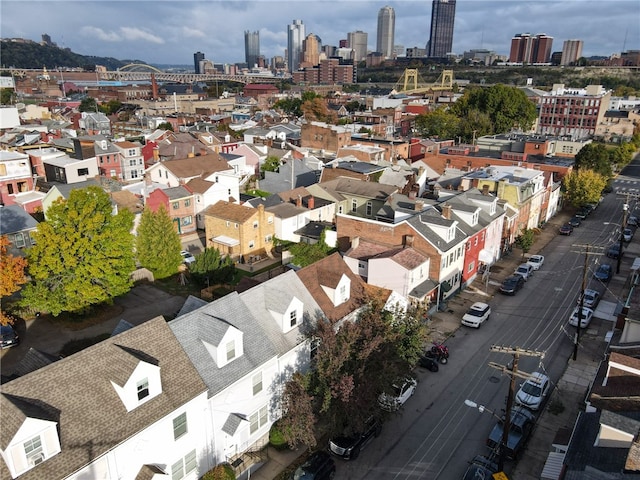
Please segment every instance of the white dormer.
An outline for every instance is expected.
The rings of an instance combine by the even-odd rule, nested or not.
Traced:
[[[8,468],[12,478],[18,477],[39,464],[60,453],[61,449],[56,422],[35,418],[27,417],[9,443],[6,450],[0,452]]]
[[[203,342],[207,350],[216,363],[219,369],[225,366],[243,355],[243,332],[233,326],[229,325],[221,338],[220,342],[216,345],[207,342]]]
[[[320,285],[325,293],[331,300],[335,308],[336,307],[344,303],[350,299],[350,294],[351,280],[347,275],[343,274],[340,279],[336,287],[334,288],[324,285]]]
[[[272,306],[269,311],[278,324],[283,333],[286,333],[297,327],[301,324],[303,318],[304,306],[303,302],[294,296],[284,310],[285,311],[275,311]]]
[[[108,146],[107,140],[100,140],[99,143],[100,148],[103,150],[107,150]]]
[[[124,405],[127,411],[131,411],[162,393],[162,389],[160,371],[160,367],[143,361],[140,361],[131,374],[124,385],[119,385],[112,381],[111,383]]]

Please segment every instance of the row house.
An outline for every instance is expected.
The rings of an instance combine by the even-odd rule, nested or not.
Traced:
[[[19,152],[0,150],[0,202],[3,206],[14,205],[16,197],[20,194],[27,193],[33,190],[35,185],[35,176],[31,166],[31,161],[29,155]]]
[[[303,156],[295,151],[290,151],[285,155],[280,158],[281,164],[276,172],[267,171],[263,172],[264,177],[257,182],[259,190],[269,192],[274,194],[300,187],[305,187],[318,183],[324,162],[318,158],[312,155]]]
[[[177,233],[181,235],[196,232],[194,195],[186,186],[179,186],[162,189],[158,188],[153,190],[147,197],[146,204],[151,211],[156,212],[163,207],[174,224]]]
[[[86,132],[87,135],[111,135],[111,123],[108,117],[104,114],[100,112],[82,112],[80,117],[78,120],[78,127]]]
[[[121,153],[121,149],[104,137],[100,136],[96,136],[95,145],[95,153],[100,175],[105,177],[124,180],[123,171],[123,159]]]
[[[310,121],[302,125],[301,134],[301,141],[300,145],[305,148],[320,150],[331,152],[337,152],[340,148],[349,144],[351,140],[351,134],[348,129],[340,126],[330,125],[322,122]]]
[[[10,255],[23,255],[22,249],[27,248],[35,244],[32,234],[37,231],[38,223],[33,216],[28,213],[24,208],[19,205],[6,205],[2,207],[2,213],[0,216],[0,235],[7,237],[9,242],[8,250]]]
[[[122,170],[121,177],[125,182],[132,181],[138,181],[144,178],[145,165],[141,149],[142,145],[138,142],[124,141],[114,142],[113,146],[119,151],[121,160]]]

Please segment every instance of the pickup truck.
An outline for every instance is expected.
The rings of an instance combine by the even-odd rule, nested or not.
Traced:
[[[523,448],[533,429],[536,420],[534,414],[524,407],[516,407],[512,409],[510,426],[506,448],[506,457],[514,460]],[[504,428],[504,421],[498,421],[492,430],[487,440],[487,444],[490,448],[495,449],[501,445]]]

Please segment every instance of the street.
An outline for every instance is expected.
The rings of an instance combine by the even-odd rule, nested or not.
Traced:
[[[462,478],[470,460],[477,454],[489,454],[486,439],[498,416],[504,411],[510,378],[487,364],[493,362],[505,365],[512,360],[512,355],[490,352],[492,345],[520,348],[544,353],[544,358],[521,356],[518,368],[524,372],[541,371],[549,375],[553,384],[558,381],[574,351],[576,328],[568,325],[568,318],[576,305],[585,272],[585,248],[589,246],[586,275],[587,287],[596,289],[602,294],[602,300],[590,325],[581,331],[582,338],[602,339],[605,333],[613,327],[612,315],[617,305],[618,286],[624,283],[633,255],[625,255],[626,270],[607,284],[594,279],[593,273],[601,263],[611,263],[615,275],[616,260],[604,256],[608,245],[618,241],[625,197],[614,192],[605,197],[597,209],[569,236],[556,235],[539,253],[546,257],[545,262],[518,294],[512,297],[496,295],[488,299],[478,291],[477,301],[488,301],[492,308],[491,318],[479,329],[459,328],[447,341],[451,354],[448,364],[441,367],[437,374],[420,369],[416,372],[419,382],[415,395],[407,402],[402,410],[388,419],[379,438],[368,445],[357,460],[352,462],[338,461],[336,479],[433,479],[452,480]],[[638,157],[614,183],[614,189],[622,194],[637,188]],[[484,413],[465,405],[466,398],[486,407]],[[511,272],[492,272],[492,284],[508,276]],[[506,461],[505,473],[513,472],[515,461]],[[576,355],[587,355],[580,345]],[[545,228],[559,228],[550,224]],[[517,379],[516,388],[523,381]],[[633,212],[635,201],[629,207]]]

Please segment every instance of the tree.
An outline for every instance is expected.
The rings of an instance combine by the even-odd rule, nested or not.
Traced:
[[[471,142],[480,137],[493,134],[493,126],[490,118],[488,114],[475,110],[470,110],[466,117],[462,118],[459,123],[458,135],[466,142]]]
[[[301,445],[303,445],[310,449],[316,446],[316,438],[314,432],[314,427],[317,422],[317,418],[314,412],[314,398],[307,392],[307,377],[296,371],[292,377],[285,385],[282,397],[282,408],[283,416],[278,422],[278,427],[283,435],[284,439],[291,448],[296,448]]]
[[[157,127],[158,129],[165,130],[174,131],[173,126],[170,122],[161,122]]]
[[[15,91],[14,93],[13,89],[7,88],[3,88],[1,89],[0,90],[0,104],[4,105],[8,105],[12,104],[15,96]]]
[[[110,196],[97,186],[71,191],[68,199],[60,198],[46,211],[48,220],[40,223],[34,237],[36,243],[27,252],[28,272],[32,280],[23,290],[21,303],[26,307],[41,311],[47,311],[56,316],[64,311],[85,313],[94,305],[109,301],[129,291],[132,285],[130,275],[135,267],[133,248],[133,214],[124,209],[113,215]]]
[[[607,178],[608,180],[612,175],[612,168],[609,153],[607,149],[604,145],[597,143],[591,143],[582,147],[575,157],[575,168],[579,170],[585,169],[594,171]]]
[[[197,255],[189,267],[190,273],[202,284],[208,283],[210,285],[227,282],[232,279],[235,273],[235,265],[233,260],[228,256],[223,257],[218,249],[214,248],[206,248],[203,253]]]
[[[175,229],[173,221],[169,216],[163,204],[155,213],[147,207],[143,211],[137,231],[136,246],[137,258],[142,266],[151,270],[156,278],[165,278],[176,273],[183,259],[180,253],[182,247],[179,236]]]
[[[534,230],[527,228],[525,228],[516,239],[515,242],[518,247],[522,249],[522,257],[524,258],[525,254],[529,251],[533,244],[535,239]]]
[[[0,237],[0,277],[2,280],[0,283],[0,299],[10,295],[19,290],[21,285],[27,282],[25,274],[25,269],[27,265],[26,259],[8,254],[8,247],[10,243],[6,234]],[[0,309],[0,325],[5,325],[12,322],[12,318]]]
[[[494,133],[506,133],[517,127],[524,130],[529,129],[537,117],[536,105],[529,100],[521,89],[500,84],[488,88],[478,87],[467,89],[463,97],[452,105],[452,112],[458,115],[462,118],[466,117],[474,110],[487,114],[491,120]]]
[[[305,118],[309,121],[315,120],[333,123],[336,119],[336,115],[328,109],[326,102],[322,97],[314,97],[313,99],[304,101],[301,107],[301,110]]]
[[[434,111],[429,113],[419,115],[415,121],[416,128],[421,136],[444,139],[451,139],[457,137],[460,122],[460,118],[443,108],[439,108]]]
[[[98,107],[97,103],[95,99],[91,97],[85,97],[81,102],[78,108],[79,112],[98,112]]]
[[[562,179],[566,198],[573,206],[578,207],[590,203],[595,203],[599,200],[601,193],[608,183],[608,178],[592,170],[586,169],[581,169],[573,171]]]

